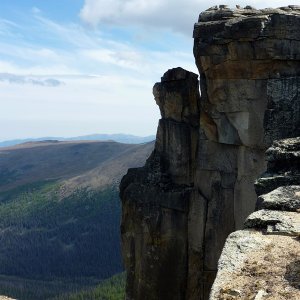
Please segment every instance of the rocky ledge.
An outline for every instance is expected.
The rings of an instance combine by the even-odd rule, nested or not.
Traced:
[[[293,299],[300,299],[300,181],[292,182],[299,185],[289,185],[289,180],[272,181],[274,190],[270,191],[269,183],[263,187],[260,178],[257,182],[261,194],[258,198],[256,211],[247,218],[244,225],[245,229],[231,234],[226,241],[218,266],[219,270],[211,293],[210,300],[249,299],[270,299],[274,300]],[[283,168],[287,173],[287,178],[291,177],[291,172],[299,174],[300,144],[300,138],[277,141],[267,152],[268,156],[268,170],[261,178],[277,178],[279,173],[283,176]]]
[[[265,153],[273,141],[300,136],[300,14],[297,6],[276,9],[256,10],[250,7],[231,10],[224,6],[202,12],[194,28],[194,54],[200,77],[181,68],[177,68],[167,71],[153,89],[154,98],[161,112],[154,151],[143,168],[129,170],[127,175],[123,178],[120,187],[122,202],[122,246],[127,275],[127,300],[202,300],[207,299],[218,267],[218,261],[227,237],[231,233],[242,228],[245,220],[255,209],[257,197],[253,182],[266,170]],[[269,159],[269,173],[264,175],[257,186],[264,194],[275,189],[276,182],[287,182],[291,185],[298,185],[299,172],[291,167],[287,171],[284,164],[271,167],[273,161]],[[290,150],[284,154],[297,161],[290,143],[278,141],[269,152],[270,157],[281,156],[276,149],[285,143]],[[295,228],[290,227],[289,216],[296,212],[288,211],[284,225],[288,234],[294,232]],[[275,232],[283,230],[277,221],[268,229]],[[267,210],[274,206],[270,201],[262,200]],[[265,225],[265,219],[256,212],[253,222],[260,219]],[[278,215],[270,211],[270,218],[279,219]]]
[[[277,141],[267,150],[266,154],[268,162],[268,172],[264,173],[256,182],[255,187],[257,195],[260,195],[264,193],[269,192],[275,189],[280,186],[293,185],[299,184],[300,180],[300,158],[298,146],[300,142],[300,137],[295,139],[289,139]]]

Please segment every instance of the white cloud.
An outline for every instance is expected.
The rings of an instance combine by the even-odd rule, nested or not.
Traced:
[[[52,63],[50,59],[46,65],[33,64],[29,67],[25,67],[12,62],[7,61],[3,60],[0,60],[0,68],[1,72],[19,75],[24,75],[24,76],[28,75],[43,76],[51,76],[71,74],[76,75],[80,74],[80,72],[70,66],[59,64]]]
[[[93,30],[80,24],[56,22],[39,14],[31,15],[27,21],[16,25],[3,22],[4,33],[2,38],[0,29],[0,95],[0,126],[8,128],[5,132],[7,138],[50,135],[57,136],[83,135],[94,132],[121,132],[146,135],[155,133],[159,115],[159,111],[153,99],[152,86],[168,68],[179,66],[196,71],[192,50],[192,39],[172,34],[155,35],[150,31],[145,32],[147,40],[137,40],[127,31],[128,39],[111,31]],[[148,4],[144,1],[145,9]],[[64,82],[54,87],[53,85]]]
[[[66,83],[55,88],[42,86],[35,86],[27,84],[21,85],[13,85],[0,81],[0,122],[1,127],[6,129],[1,139],[35,136],[62,136],[83,135],[95,132],[101,133],[105,132],[110,133],[122,132],[143,135],[154,134],[159,114],[151,93],[152,83],[146,80],[130,79],[129,77],[115,76],[64,76],[56,78]]]
[[[81,51],[81,54],[88,59],[93,60],[100,63],[115,65],[124,68],[139,71],[142,65],[143,59],[142,54],[132,49],[124,50],[111,49],[107,48],[101,49],[89,49]]]
[[[78,24],[73,23],[65,24],[61,24],[41,16],[36,16],[36,20],[38,21],[40,26],[44,31],[57,39],[63,40],[66,43],[68,43],[74,47],[89,47],[95,47],[99,41],[101,41],[100,37],[101,33],[99,32],[94,32],[90,33],[83,28],[83,27]]]
[[[27,84],[35,85],[39,86],[56,87],[65,83],[61,81],[53,78],[44,78],[37,76],[30,76],[18,75],[6,73],[0,73],[0,81],[5,82],[7,82],[11,84],[22,84],[20,85]]]
[[[33,58],[36,62],[40,61],[44,62],[48,60],[55,61],[60,61],[60,58],[58,54],[54,50],[47,48],[42,47],[42,48],[32,45],[33,46],[23,45],[18,44],[20,45],[9,44],[5,42],[0,42],[0,54],[8,55],[17,57],[19,59],[29,59]]]
[[[181,32],[189,36],[192,36],[193,24],[197,21],[199,13],[213,5],[203,0],[143,0],[86,0],[80,14],[83,21],[94,26],[105,23],[120,26],[137,25],[137,24],[148,27],[155,27],[171,29],[177,32]],[[229,1],[220,4],[227,4],[232,7],[239,3],[242,6],[251,5],[258,8],[269,7],[278,7],[292,4],[296,5],[298,1],[286,0],[243,0],[241,1]]]
[[[155,27],[164,27],[173,29],[180,32],[185,32],[189,31],[189,35],[191,35],[193,24],[197,17],[198,11],[194,9],[199,4],[198,0],[179,1],[165,0],[94,0],[85,0],[85,3],[80,13],[82,20],[89,24],[95,26],[101,23],[105,23],[117,25],[123,25],[138,24]]]

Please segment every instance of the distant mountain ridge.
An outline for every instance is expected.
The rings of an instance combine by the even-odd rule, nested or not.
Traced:
[[[146,136],[144,137],[127,134],[94,134],[67,138],[63,137],[47,137],[35,138],[17,139],[1,141],[0,143],[0,147],[7,147],[16,145],[29,142],[52,141],[113,141],[117,142],[122,143],[136,144],[145,143],[155,140],[155,135]]]

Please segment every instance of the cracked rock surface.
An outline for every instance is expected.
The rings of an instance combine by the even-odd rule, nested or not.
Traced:
[[[158,125],[155,149],[143,168],[129,170],[119,186],[123,207],[121,228],[123,256],[127,273],[127,300],[202,300],[207,299],[218,268],[218,261],[228,234],[243,228],[244,221],[255,209],[257,197],[253,182],[266,170],[265,151],[275,140],[300,137],[300,11],[298,6],[289,6],[276,9],[257,10],[249,6],[233,10],[222,4],[201,13],[194,29],[194,55],[200,76],[178,67],[167,71],[153,89],[155,101],[160,108],[161,118]],[[255,186],[260,196],[284,185],[299,186],[299,170],[291,166],[287,168],[282,164],[264,175]],[[276,155],[282,156],[276,149],[290,148],[283,154],[299,164],[299,156],[293,154],[295,150],[290,142],[278,142],[268,154],[277,160]],[[275,206],[268,201],[260,199],[267,211]],[[292,199],[289,204],[291,213],[297,205]],[[270,224],[269,230],[279,231],[277,224]],[[269,167],[275,164],[270,159]],[[262,215],[256,218],[263,220]]]
[[[269,192],[270,187],[266,184],[265,189],[266,193],[259,196],[257,203],[257,211],[253,212],[246,220],[244,225],[245,229],[231,234],[226,241],[218,266],[218,273],[211,292],[210,300],[224,299],[268,299],[272,300],[295,299],[300,299],[300,181],[297,185],[282,185]],[[296,171],[295,164],[291,165],[291,148],[293,157],[300,157],[299,138],[276,141],[267,152],[267,157],[269,161],[267,174],[277,176],[271,172],[282,170],[283,166],[287,172],[290,164]],[[260,192],[263,193],[263,189],[260,184]]]

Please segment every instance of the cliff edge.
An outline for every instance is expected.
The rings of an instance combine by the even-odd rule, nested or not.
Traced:
[[[234,231],[243,227],[244,220],[255,209],[256,197],[253,182],[266,170],[265,151],[274,140],[300,136],[300,8],[296,6],[274,9],[256,10],[250,7],[232,10],[224,6],[212,8],[200,14],[199,19],[194,28],[194,54],[200,77],[200,94],[198,75],[179,68],[171,69],[164,74],[160,83],[155,84],[153,94],[161,112],[154,151],[143,168],[131,169],[121,182],[120,191],[123,209],[121,230],[123,255],[127,272],[127,300],[185,299],[191,300],[207,299],[216,274],[218,261],[227,236]]]

